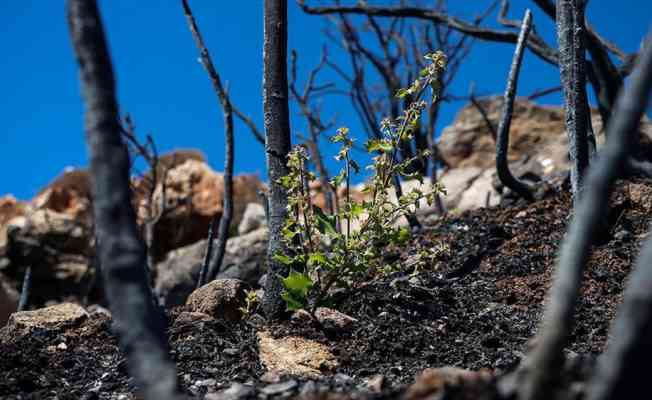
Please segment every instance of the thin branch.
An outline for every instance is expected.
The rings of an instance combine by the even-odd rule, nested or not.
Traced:
[[[220,77],[214,66],[209,52],[206,47],[187,0],[182,0],[182,4],[186,18],[194,40],[200,52],[200,60],[209,76],[214,90],[222,106],[224,117],[225,147],[224,176],[224,188],[223,211],[219,221],[217,251],[215,258],[210,264],[208,271],[204,275],[208,283],[217,277],[221,267],[229,234],[229,229],[233,215],[233,176],[234,150],[232,106],[227,92],[222,85]],[[200,281],[199,286],[205,283]],[[212,227],[208,230],[212,232]]]
[[[619,58],[624,64],[632,60],[633,55],[628,55],[614,43],[599,35],[590,24],[586,23],[589,40],[598,42],[597,43],[602,47],[608,50]],[[556,4],[551,0],[533,0],[545,14],[547,14],[551,19],[556,20]]]
[[[521,24],[521,21],[508,19],[507,16],[509,9],[510,4],[508,0],[502,0],[500,9],[497,20],[502,25],[508,27],[519,28]]]
[[[474,90],[474,86],[473,82],[469,91],[469,100],[471,103],[477,110],[480,114],[491,135],[495,142],[498,136],[496,128],[490,119],[485,109],[475,95]]]
[[[544,96],[561,91],[562,90],[562,86],[558,85],[547,89],[536,90],[526,97],[526,99],[531,101]]]
[[[515,51],[504,96],[503,113],[496,134],[496,167],[498,175],[502,183],[520,196],[530,201],[534,199],[530,190],[527,186],[511,174],[507,160],[507,154],[509,146],[509,133],[513,111],[514,100],[516,93],[518,77],[522,61],[524,49],[524,45],[532,25],[532,12],[528,9],[525,14],[522,24],[518,42]]]
[[[314,7],[306,5],[304,0],[296,0],[304,12],[315,15],[336,14],[353,14],[386,17],[405,17],[428,20],[437,23],[443,23],[462,33],[483,40],[507,43],[518,43],[518,34],[514,32],[480,27],[452,16],[434,10],[416,7],[393,6],[372,6],[365,3],[360,3],[354,6],[342,6],[338,5]],[[536,37],[532,37],[527,42],[528,48],[545,61],[553,65],[558,65],[558,52]]]
[[[250,117],[243,113],[237,108],[232,106],[232,110],[235,115],[249,128],[251,132],[254,136],[256,140],[264,146],[265,142],[264,136]]]
[[[31,282],[32,268],[31,266],[27,266],[23,280],[19,301],[17,308],[17,312],[25,311],[28,303],[29,293],[31,286]]]

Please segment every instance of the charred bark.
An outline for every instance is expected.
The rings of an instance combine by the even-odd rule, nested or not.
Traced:
[[[287,214],[287,194],[278,181],[282,177],[288,174],[287,159],[291,144],[288,96],[287,59],[287,0],[264,0],[264,39],[263,104],[265,139],[265,148],[269,182],[269,241],[267,255],[267,277],[265,283],[265,294],[261,305],[268,318],[278,318],[283,315],[285,306],[280,294],[283,289],[282,278],[288,274],[286,266],[275,260],[274,255],[284,249],[282,230]]]
[[[551,389],[561,370],[563,359],[563,350],[574,323],[573,314],[581,282],[582,273],[590,255],[590,249],[608,207],[608,201],[614,182],[625,167],[633,145],[636,141],[637,128],[650,96],[652,88],[652,41],[648,38],[644,51],[633,75],[631,85],[619,95],[614,113],[607,128],[607,145],[587,176],[584,192],[580,198],[567,235],[562,245],[558,262],[556,276],[551,291],[536,345],[526,361],[525,367],[526,377],[521,389],[521,399],[551,399]],[[645,343],[642,337],[626,335],[613,351],[610,360],[622,366],[623,359],[618,358],[632,353],[619,352],[640,339]],[[625,378],[622,371],[603,364],[599,373],[612,383],[620,383],[622,378],[626,381],[634,375]],[[594,393],[608,393],[607,383],[594,383]],[[627,396],[601,397],[596,394],[594,398],[628,398]],[[634,299],[639,289],[634,287]],[[636,335],[645,334],[639,330]],[[643,328],[639,325],[631,329]],[[627,390],[620,386],[616,386],[621,390]],[[624,320],[629,319],[625,313]]]
[[[634,272],[625,291],[624,300],[612,329],[610,345],[600,360],[596,373],[591,381],[588,400],[597,400],[636,398],[648,390],[648,366],[652,351],[652,237],[648,237],[639,255]],[[610,122],[608,140],[626,142],[619,137],[625,136],[631,143],[640,119],[650,99],[652,88],[652,33],[649,33],[646,44],[631,78],[629,89],[619,99]]]
[[[586,29],[584,23],[585,0],[559,0],[556,7],[557,15],[557,31],[560,53],[560,60],[559,67],[564,96],[565,125],[569,141],[569,152],[571,163],[571,185],[574,199],[576,202],[582,188],[582,179],[585,171],[589,164],[588,119],[588,105],[586,93],[586,74],[585,39]]]
[[[507,155],[509,144],[509,133],[513,111],[514,100],[516,93],[518,77],[523,57],[523,54],[528,35],[532,25],[532,14],[530,10],[526,10],[513,59],[504,96],[503,113],[496,134],[496,165],[497,173],[502,183],[520,196],[530,201],[533,201],[533,196],[529,188],[512,175],[507,160]]]
[[[130,371],[140,387],[145,398],[152,399],[177,399],[177,378],[174,366],[169,357],[164,322],[161,314],[155,308],[146,272],[146,249],[139,237],[135,214],[130,197],[129,176],[129,155],[121,137],[113,71],[96,2],[92,0],[69,0],[67,4],[67,15],[70,33],[80,70],[82,92],[86,104],[85,127],[94,197],[94,212],[98,242],[98,252],[101,263],[105,288],[113,318],[113,327],[118,337],[120,346],[127,358]]]

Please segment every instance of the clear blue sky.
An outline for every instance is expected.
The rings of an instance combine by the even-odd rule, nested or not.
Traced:
[[[3,123],[0,129],[0,195],[11,193],[27,200],[68,166],[84,167],[87,161],[82,122],[82,108],[76,66],[68,37],[63,0],[3,0],[0,6],[0,46],[2,50],[0,108]],[[205,152],[213,168],[221,171],[223,162],[223,132],[221,111],[206,75],[197,60],[197,51],[189,32],[178,0],[143,1],[123,0],[101,0],[100,5],[116,72],[121,110],[132,114],[140,134],[151,132],[162,152],[176,148],[198,148]],[[261,124],[262,22],[262,0],[190,0],[191,5],[222,79],[227,82],[234,104]],[[588,16],[597,30],[629,52],[636,51],[642,37],[652,24],[652,2],[645,0],[594,0],[589,3]],[[476,42],[474,50],[458,75],[451,93],[465,95],[472,80],[478,93],[502,93],[514,46]],[[300,75],[318,62],[321,45],[326,41],[321,33],[325,23],[321,17],[304,15],[293,1],[289,0],[289,47],[297,49],[300,56]],[[236,172],[258,172],[264,180],[266,174],[263,153],[245,126],[238,123],[236,127]],[[559,79],[557,70],[537,60],[531,53],[527,53],[519,84],[519,94],[528,94],[535,90],[556,85]],[[533,7],[535,22],[540,33],[551,43],[555,43],[554,25],[527,0],[513,0],[510,18],[521,19],[525,7]],[[365,139],[347,101],[340,98],[326,105],[325,117],[337,113],[339,125],[348,125],[360,140]],[[460,16],[471,16],[487,4],[485,0],[450,0],[451,9]],[[460,105],[453,103],[444,107],[439,129],[451,121]],[[335,61],[347,66],[347,60],[334,47],[329,52]],[[296,111],[293,115],[293,130],[306,129]],[[546,103],[559,103],[559,95],[543,98]],[[335,164],[330,161],[331,171],[335,171]]]

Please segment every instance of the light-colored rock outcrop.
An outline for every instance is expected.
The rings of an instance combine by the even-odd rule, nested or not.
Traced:
[[[281,375],[289,375],[312,379],[317,378],[323,374],[334,371],[338,363],[335,357],[324,344],[311,340],[300,337],[285,337],[276,339],[268,332],[261,331],[257,333],[259,344],[259,354],[261,361],[268,371],[272,371]]]

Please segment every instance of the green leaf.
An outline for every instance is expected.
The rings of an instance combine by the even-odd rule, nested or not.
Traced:
[[[311,266],[317,265],[318,266],[325,266],[329,264],[329,261],[324,253],[318,252],[314,252],[309,255],[308,261],[308,265]]]
[[[291,293],[287,291],[283,291],[281,294],[281,298],[286,302],[286,305],[287,311],[295,311],[300,309],[305,308],[306,304],[305,300],[300,299],[296,299]]]
[[[299,233],[299,231],[294,229],[294,224],[291,226],[287,226],[283,227],[282,232],[283,238],[287,241],[289,242],[293,240]]]
[[[273,259],[285,265],[291,265],[294,261],[292,258],[284,254],[280,253],[277,253],[273,255]]]
[[[396,92],[395,97],[399,98],[403,98],[409,94],[409,90],[404,88],[401,88]]]
[[[358,203],[352,202],[350,205],[350,211],[351,215],[353,218],[357,218],[361,216],[364,212],[365,210],[364,206]]]
[[[400,243],[405,243],[410,237],[410,231],[405,227],[401,227],[398,232],[398,238],[397,238]]]
[[[340,142],[345,140],[347,137],[349,130],[348,128],[344,127],[338,129],[336,134],[330,138],[331,142],[334,143]]]
[[[291,269],[288,276],[282,280],[284,286],[286,290],[281,295],[286,302],[288,310],[295,310],[304,307],[307,301],[307,296],[310,289],[315,285],[307,274],[295,271],[296,270]]]
[[[317,221],[317,228],[320,233],[325,234],[331,236],[336,236],[338,233],[336,229],[336,217],[334,216],[327,215],[317,206],[313,205],[313,211]]]
[[[338,175],[332,178],[330,182],[333,187],[335,188],[339,187],[345,178],[346,174],[346,170],[344,169],[342,169]]]
[[[393,150],[393,146],[391,142],[390,142],[386,140],[375,139],[367,141],[366,145],[367,151],[371,153],[372,152],[376,151],[381,152],[390,152]]]

